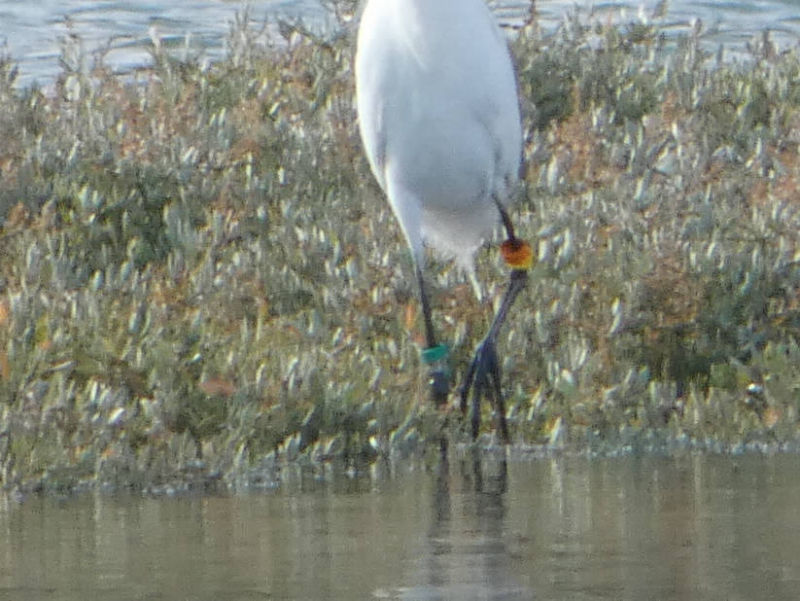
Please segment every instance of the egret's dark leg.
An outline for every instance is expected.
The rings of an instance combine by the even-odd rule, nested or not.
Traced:
[[[461,411],[466,413],[469,394],[472,389],[472,411],[471,422],[473,439],[477,438],[480,425],[480,402],[484,395],[488,396],[493,405],[497,415],[499,435],[502,442],[506,445],[510,440],[505,415],[505,408],[501,390],[501,368],[496,349],[497,339],[501,328],[507,317],[509,311],[519,294],[527,285],[528,275],[526,270],[514,269],[511,273],[509,284],[498,311],[486,336],[479,346],[468,369],[461,388]]]
[[[448,353],[446,347],[437,344],[432,318],[432,313],[421,268],[418,263],[414,263],[420,292],[420,298],[423,314],[427,348],[423,352],[423,361],[430,367],[429,378],[431,397],[438,408],[446,404],[449,391],[449,384]]]
[[[488,396],[496,412],[500,439],[505,445],[510,442],[501,387],[501,368],[496,346],[499,333],[516,298],[525,287],[528,280],[527,268],[512,268],[509,284],[498,311],[484,339],[479,346],[467,371],[460,390],[461,398],[460,402],[462,413],[466,414],[470,389],[473,395],[471,425],[473,439],[477,439],[480,426],[480,402],[484,395]],[[516,238],[511,220],[502,205],[495,199],[508,239],[505,243],[511,251],[515,251],[526,243]]]

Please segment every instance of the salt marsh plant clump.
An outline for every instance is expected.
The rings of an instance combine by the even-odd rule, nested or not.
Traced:
[[[154,44],[154,67],[124,77],[68,60],[53,92],[15,89],[13,63],[7,58],[0,67],[0,484],[5,489],[67,490],[96,485],[151,490],[272,485],[280,466],[303,465],[323,472],[329,464],[355,467],[421,452],[442,429],[455,440],[469,440],[460,418],[440,416],[427,405],[419,358],[420,326],[409,257],[396,224],[371,178],[358,141],[352,93],[352,38],[319,39],[288,27],[277,45],[240,23],[231,33],[229,57],[211,66],[192,59],[176,60]],[[798,232],[800,54],[776,51],[766,38],[753,43],[747,63],[723,62],[700,46],[701,31],[667,44],[657,24],[638,22],[610,28],[576,16],[551,33],[524,26],[514,42],[526,132],[525,185],[514,213],[522,235],[537,244],[540,258],[510,323],[504,351],[510,430],[517,449],[566,448],[591,451],[796,449],[800,387]],[[442,335],[453,343],[457,371],[466,364],[486,317],[455,269],[438,265],[433,284]],[[507,275],[492,249],[479,256],[480,277],[494,298]]]

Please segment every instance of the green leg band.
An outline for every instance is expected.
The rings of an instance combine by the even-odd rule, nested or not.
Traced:
[[[431,365],[435,363],[446,359],[449,354],[449,348],[447,345],[442,344],[424,349],[421,354],[422,360],[426,365]]]

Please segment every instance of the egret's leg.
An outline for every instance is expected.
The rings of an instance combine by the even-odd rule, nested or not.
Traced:
[[[500,440],[505,444],[510,442],[505,415],[505,408],[501,390],[501,370],[496,348],[497,340],[501,328],[507,317],[509,311],[519,294],[526,286],[528,279],[527,269],[512,269],[509,284],[497,313],[486,336],[477,349],[468,369],[460,391],[462,412],[466,413],[470,389],[473,393],[471,422],[473,439],[477,438],[480,425],[480,402],[484,395],[488,396],[494,407],[497,417]]]
[[[432,313],[421,268],[418,262],[415,262],[416,274],[420,292],[420,300],[422,306],[427,347],[423,352],[423,361],[430,367],[429,380],[432,401],[438,408],[446,404],[449,392],[449,369],[448,365],[449,355],[447,347],[437,343],[432,320]]]
[[[493,198],[500,214],[508,238],[501,246],[502,253],[507,264],[512,267],[509,284],[497,313],[486,336],[476,351],[461,387],[461,412],[466,415],[469,392],[473,391],[472,415],[471,422],[473,439],[477,439],[480,425],[480,402],[485,393],[490,399],[497,415],[499,434],[502,442],[507,445],[510,441],[505,415],[505,408],[501,388],[501,369],[496,348],[499,332],[507,317],[509,311],[519,294],[526,286],[528,279],[528,272],[533,260],[531,247],[528,243],[516,237],[511,219],[503,206],[497,198]]]
[[[423,314],[426,339],[426,343],[428,348],[437,346],[436,338],[432,320],[432,313],[424,279],[421,267],[415,261],[415,268]]]

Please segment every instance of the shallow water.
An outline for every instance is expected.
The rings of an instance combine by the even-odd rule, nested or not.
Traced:
[[[163,39],[164,44],[213,59],[224,54],[225,37],[236,14],[244,9],[245,2],[226,0],[184,0],[172,3],[136,2],[117,0],[39,0],[32,2],[21,0],[0,0],[0,44],[6,43],[8,53],[18,62],[20,69],[19,85],[28,85],[34,81],[47,86],[58,75],[61,41],[73,34],[78,35],[89,54],[105,47],[104,62],[122,72],[150,63],[151,32]],[[783,46],[796,45],[800,34],[800,0],[706,1],[674,0],[668,3],[668,12],[662,20],[668,30],[677,34],[688,31],[693,18],[700,18],[707,29],[703,39],[712,47],[722,44],[734,51],[741,48],[757,33],[767,28],[773,31],[772,38]],[[583,13],[591,9],[602,18],[630,20],[635,18],[640,8],[649,15],[657,4],[657,0],[616,0],[602,1],[576,0],[538,0],[537,13],[543,27],[552,28],[569,12],[578,7]],[[317,27],[326,27],[319,0],[250,0],[247,4],[250,16],[256,23],[275,22],[277,18],[301,18]],[[497,14],[503,22],[512,23],[529,10],[527,0],[496,0]]]
[[[796,599],[800,584],[800,468],[797,456],[692,456],[680,458],[554,459],[509,463],[505,474],[499,461],[453,461],[447,470],[377,475],[368,478],[296,479],[275,492],[225,497],[148,498],[95,495],[62,500],[33,498],[0,503],[0,600],[170,599],[226,600],[274,599],[335,600],[370,599],[550,600],[691,599],[717,600]]]

